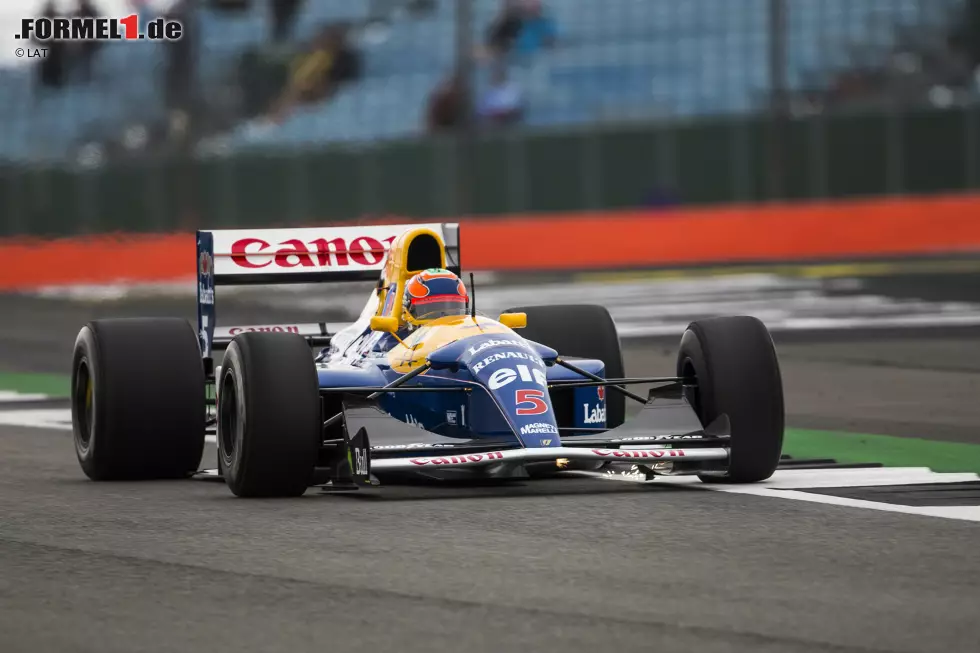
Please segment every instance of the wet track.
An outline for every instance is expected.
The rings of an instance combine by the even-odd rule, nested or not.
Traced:
[[[976,523],[654,484],[644,485],[577,478],[496,487],[390,488],[368,496],[323,495],[311,491],[302,500],[238,501],[220,484],[208,482],[94,484],[83,479],[66,432],[0,426],[0,651],[301,651],[373,649],[400,651],[550,651],[645,650],[753,651],[980,651],[978,528]],[[980,443],[980,334],[974,329],[797,333],[777,338],[787,393],[788,422],[794,426],[873,432]],[[0,345],[0,364],[26,370],[63,371],[79,324],[97,313],[173,314],[174,305],[131,303],[110,308],[6,297]],[[675,338],[628,342],[626,356],[630,374],[671,368]],[[229,321],[254,317],[245,305],[229,307]]]

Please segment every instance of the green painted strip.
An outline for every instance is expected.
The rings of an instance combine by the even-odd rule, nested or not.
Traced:
[[[25,394],[32,393],[44,394],[53,397],[68,397],[70,393],[70,376],[62,374],[0,372],[0,390],[10,390]]]
[[[915,467],[928,467],[937,472],[972,472],[980,474],[980,445],[879,435],[793,429],[786,429],[783,453],[796,458],[833,458],[842,463],[878,462],[888,466]]]

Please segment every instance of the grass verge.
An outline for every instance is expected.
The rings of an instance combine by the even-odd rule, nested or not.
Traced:
[[[876,462],[889,466],[914,467],[928,467],[937,472],[972,472],[980,474],[980,445],[880,435],[796,429],[786,429],[783,453],[796,458],[833,458],[842,463]]]
[[[15,372],[0,372],[0,390],[8,390],[26,394],[43,394],[53,397],[68,397],[70,393],[70,376],[62,374],[25,373]]]

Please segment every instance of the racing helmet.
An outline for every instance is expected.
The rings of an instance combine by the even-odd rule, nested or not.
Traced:
[[[403,311],[406,321],[416,324],[446,316],[466,315],[468,309],[469,299],[465,285],[455,274],[446,269],[434,268],[417,273],[406,282],[403,300]]]

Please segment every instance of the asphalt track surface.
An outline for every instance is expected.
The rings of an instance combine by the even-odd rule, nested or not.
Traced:
[[[708,491],[575,479],[489,487],[401,487],[356,496],[309,493],[300,500],[238,501],[218,482],[92,484],[83,477],[65,432],[9,428],[0,432],[0,651],[320,651],[324,650],[459,651],[915,651],[980,651],[980,557],[976,556],[977,525],[965,522]],[[778,339],[791,425],[980,442],[980,333],[966,329],[953,331],[817,334]],[[0,365],[13,370],[64,371],[75,333],[85,320],[100,314],[189,314],[191,308],[151,302],[99,308],[21,298],[0,300]],[[673,339],[629,343],[626,354],[629,373],[669,371],[675,345]],[[246,306],[229,307],[229,319],[253,319]]]

